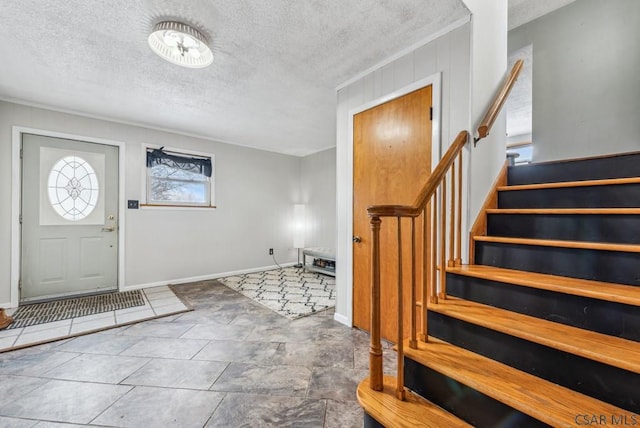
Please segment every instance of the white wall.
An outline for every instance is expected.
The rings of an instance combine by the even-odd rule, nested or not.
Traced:
[[[507,63],[507,0],[462,0],[472,13],[471,50],[472,59],[471,76],[471,128],[474,135],[479,124],[504,79]],[[499,171],[505,162],[506,150],[506,114],[504,110],[495,122],[489,136],[481,141],[470,152],[469,194],[468,207],[469,219],[474,220],[477,216]]]
[[[445,148],[450,144],[457,133],[469,126],[470,25],[466,23],[457,28],[352,82],[338,90],[337,123],[337,248],[337,294],[336,319],[348,325],[352,324],[352,199],[352,177],[353,155],[349,132],[350,111],[373,101],[387,96],[415,82],[438,73],[442,75],[441,100],[441,141]]]
[[[306,224],[305,247],[320,247],[335,248],[336,242],[336,149],[332,148],[315,154],[304,157],[301,161],[301,203],[305,204]]]
[[[640,38],[640,0],[579,0],[510,31],[509,36],[509,52],[514,51],[529,44],[533,44],[533,161],[545,161],[636,151],[640,150],[640,77],[640,50],[637,45]]]
[[[145,144],[157,144],[215,154],[215,196],[217,209],[150,209],[126,210],[125,263],[125,286],[133,287],[147,284],[177,282],[200,277],[213,277],[222,273],[259,268],[273,265],[272,257],[268,255],[268,248],[273,247],[279,263],[294,262],[296,257],[292,244],[292,226],[293,204],[301,199],[300,173],[301,158],[225,144],[134,126],[116,123],[0,101],[0,200],[4,201],[0,206],[0,307],[10,301],[11,233],[11,186],[20,186],[11,182],[12,154],[12,125],[126,142],[126,188],[122,199],[142,199],[142,181],[145,164],[141,147]]]

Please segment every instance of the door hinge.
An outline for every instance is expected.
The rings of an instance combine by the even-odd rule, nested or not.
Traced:
[[[23,150],[24,149],[20,148],[20,152],[19,153],[20,159],[23,159]]]
[[[19,216],[19,224],[22,224],[23,220],[23,216],[21,213]]]
[[[19,278],[18,285],[19,290],[23,289],[22,288],[22,280],[20,279]]]
[[[433,120],[433,107],[430,107],[430,120]]]

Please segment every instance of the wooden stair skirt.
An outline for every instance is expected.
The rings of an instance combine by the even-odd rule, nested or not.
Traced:
[[[408,427],[447,427],[451,426],[510,427],[640,426],[640,152],[621,155],[509,167],[506,186],[496,187],[498,206],[480,214],[486,217],[486,231],[473,237],[474,265],[447,267],[447,298],[428,306],[429,341],[412,350],[406,343],[404,373],[407,402],[396,401],[391,377],[385,377],[385,391],[371,391],[365,379],[358,389],[358,398],[365,411],[365,426]]]

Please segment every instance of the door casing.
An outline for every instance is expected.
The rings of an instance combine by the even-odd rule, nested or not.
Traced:
[[[337,266],[338,273],[337,282],[340,289],[338,293],[339,298],[344,295],[346,302],[340,306],[346,309],[346,314],[336,314],[334,318],[339,322],[349,326],[353,326],[353,244],[352,240],[353,232],[353,155],[354,143],[353,134],[354,128],[353,124],[355,116],[359,113],[405,95],[418,89],[432,85],[432,105],[433,109],[432,132],[432,170],[440,160],[441,152],[441,84],[442,74],[438,72],[410,84],[406,86],[349,110],[348,129],[348,141],[347,152],[350,158],[346,165],[346,175],[348,183],[338,183],[338,185],[345,184],[345,190],[338,204],[342,201],[347,208],[345,217],[340,219],[340,213],[337,220],[344,224],[344,230],[349,231],[343,236],[339,236],[337,242],[337,255],[342,255]]]
[[[119,291],[123,288],[125,281],[125,210],[126,205],[124,200],[125,190],[125,174],[126,146],[124,142],[99,138],[18,126],[12,126],[12,168],[11,231],[11,275],[10,302],[0,302],[0,306],[15,307],[19,306],[21,261],[21,236],[20,213],[21,208],[22,176],[21,148],[22,134],[33,134],[50,137],[74,140],[119,147],[118,175],[119,179],[118,190],[118,216],[119,220],[118,229],[118,281]]]

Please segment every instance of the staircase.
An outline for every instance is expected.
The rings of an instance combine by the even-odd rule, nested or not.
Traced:
[[[506,186],[497,187],[497,208],[486,209],[486,234],[472,237],[474,264],[446,267],[446,293],[427,304],[428,341],[403,342],[405,401],[394,398],[394,378],[385,375],[383,391],[373,391],[365,379],[358,388],[358,397],[365,410],[365,427],[450,427],[454,426],[519,427],[640,426],[640,153],[615,156],[509,167]]]

